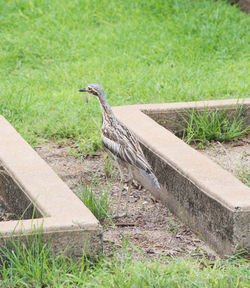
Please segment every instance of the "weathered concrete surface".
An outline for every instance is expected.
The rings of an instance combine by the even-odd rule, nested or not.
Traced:
[[[180,103],[154,104],[114,107],[112,108],[117,118],[130,129],[133,131],[141,143],[146,156],[153,168],[163,188],[161,192],[156,197],[161,199],[170,209],[173,213],[177,215],[191,227],[196,232],[214,249],[221,255],[229,255],[233,253],[238,246],[250,250],[250,189],[242,183],[231,174],[220,167],[211,160],[198,152],[185,143],[168,130],[154,121],[153,118],[162,123],[163,118],[166,128],[168,122],[170,130],[174,130],[174,125],[173,120],[178,119],[180,112],[189,109],[197,108],[202,110],[205,106],[211,109],[233,109],[237,106],[237,101],[231,100],[220,100],[216,101],[205,101]],[[249,115],[249,111],[250,99],[244,99],[244,111],[245,115]],[[171,118],[170,122],[164,121]]]
[[[70,254],[81,255],[84,248],[87,254],[93,255],[102,251],[102,229],[98,221],[84,204],[80,200],[42,159],[38,155],[16,131],[7,121],[4,117],[0,116],[0,166],[4,168],[4,173],[0,173],[0,188],[1,196],[4,198],[8,205],[13,207],[20,217],[25,209],[29,204],[30,207],[25,215],[24,220],[14,221],[0,222],[0,232],[3,237],[0,241],[1,245],[10,237],[22,237],[29,235],[42,228],[43,237],[43,241],[50,241],[53,251],[57,253],[65,251]],[[29,219],[36,207],[35,219]]]

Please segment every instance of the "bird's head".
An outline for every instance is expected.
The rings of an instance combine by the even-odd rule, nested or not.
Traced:
[[[89,84],[85,87],[87,88],[80,89],[79,92],[86,92],[95,96],[99,98],[100,98],[104,97],[105,93],[104,95],[104,90],[102,86],[98,84],[94,83],[93,84]]]

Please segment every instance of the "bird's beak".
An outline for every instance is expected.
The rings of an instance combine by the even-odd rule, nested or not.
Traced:
[[[87,92],[89,91],[85,88],[81,89],[80,88],[79,92]]]
[[[85,88],[81,89],[80,88],[79,92],[87,92],[89,91]],[[85,102],[88,103],[88,97],[86,95],[85,100]]]

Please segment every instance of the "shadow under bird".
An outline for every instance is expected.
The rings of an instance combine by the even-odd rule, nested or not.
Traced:
[[[94,83],[92,84],[88,84],[85,89],[80,89],[79,92],[86,92],[96,97],[99,101],[102,112],[102,117],[101,138],[105,149],[114,159],[117,164],[120,173],[121,181],[124,182],[125,180],[123,173],[120,167],[119,162],[127,167],[129,172],[128,188],[125,206],[126,208],[126,212],[122,214],[117,214],[119,213],[121,198],[123,187],[121,187],[119,194],[117,209],[115,217],[127,216],[128,198],[131,190],[131,186],[133,179],[132,169],[136,169],[146,181],[148,181],[150,185],[153,189],[160,190],[161,187],[150,165],[146,159],[138,141],[132,132],[130,131],[116,119],[108,103],[102,86],[98,84]]]

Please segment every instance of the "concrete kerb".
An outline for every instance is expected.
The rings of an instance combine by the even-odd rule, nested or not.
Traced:
[[[82,202],[28,144],[17,132],[4,117],[0,116],[0,165],[9,179],[12,181],[6,181],[7,177],[0,177],[0,189],[1,195],[8,204],[10,206],[14,205],[15,211],[21,211],[27,207],[27,203],[31,203],[30,212],[25,216],[23,220],[0,222],[0,229],[1,239],[0,244],[13,237],[24,237],[42,229],[43,237],[43,241],[50,241],[52,249],[55,253],[59,253],[65,250],[67,253],[81,256],[84,248],[87,254],[94,255],[102,251],[102,228],[98,221],[86,206]],[[30,219],[34,206],[36,211],[33,219]]]
[[[214,250],[221,255],[229,255],[233,253],[237,247],[243,247],[250,251],[250,189],[231,174],[223,169],[208,158],[195,150],[174,135],[171,131],[175,129],[175,121],[180,121],[180,112],[184,112],[188,109],[196,108],[201,110],[205,109],[227,109],[234,110],[240,104],[244,105],[244,113],[248,118],[248,122],[244,124],[249,126],[249,113],[250,99],[238,100],[231,100],[224,100],[174,103],[136,105],[115,107],[112,108],[119,121],[132,130],[139,140],[141,144],[146,156],[151,164],[163,188],[160,195],[155,195],[167,205],[173,213],[177,215],[205,240]],[[167,121],[170,117],[171,121]]]

